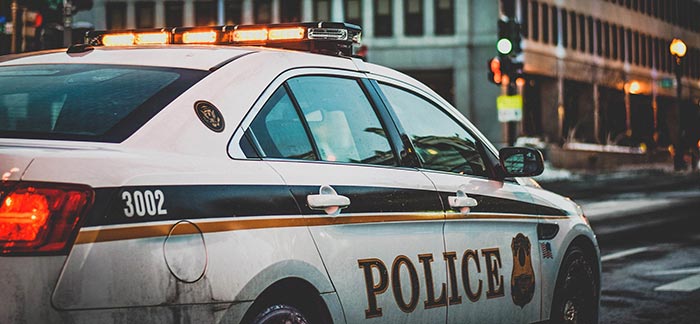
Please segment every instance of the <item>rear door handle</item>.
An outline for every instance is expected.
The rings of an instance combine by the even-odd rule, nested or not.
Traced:
[[[313,210],[324,210],[329,215],[338,215],[341,209],[347,208],[350,204],[350,198],[340,195],[329,185],[322,185],[319,190],[319,194],[307,196],[307,205]]]
[[[458,210],[463,214],[469,213],[471,207],[474,207],[478,205],[478,202],[474,198],[468,197],[464,190],[460,189],[456,191],[456,196],[449,196],[448,201],[451,208]]]

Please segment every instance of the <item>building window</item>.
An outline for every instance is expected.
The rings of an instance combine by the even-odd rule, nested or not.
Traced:
[[[313,13],[315,21],[331,21],[331,7],[330,0],[315,0],[313,6]]]
[[[588,45],[588,50],[589,54],[594,54],[594,38],[595,40],[594,27],[593,18],[590,16],[588,16],[586,22],[587,20],[587,25]]]
[[[569,39],[570,39],[570,45],[573,50],[576,50],[578,47],[577,41],[579,36],[578,37],[578,33],[577,29],[578,25],[576,20],[577,16],[575,12],[571,12],[569,13],[570,19],[570,31],[571,31]]]
[[[194,3],[195,19],[195,24],[198,26],[213,26],[217,25],[216,17],[217,15],[217,4],[213,1],[198,1]]]
[[[553,6],[551,8],[552,22],[551,26],[552,32],[552,44],[555,45],[560,45],[559,32],[561,26],[559,24],[559,19],[558,8]]]
[[[362,0],[345,0],[344,6],[345,16],[345,20],[346,22],[360,26],[362,26],[363,21],[362,20]]]
[[[393,32],[392,31],[393,22],[392,17],[392,9],[391,0],[374,0],[374,36],[391,36]]]
[[[596,53],[599,57],[603,55],[603,51],[602,44],[603,46],[602,28],[602,24],[600,20],[596,19],[595,22],[595,26],[596,32],[595,30],[596,42]]]
[[[285,0],[280,2],[280,20],[282,23],[293,22],[301,22],[301,0]]]
[[[641,50],[640,48],[641,55],[640,59],[641,61],[641,65],[646,67],[647,66],[647,39],[646,35],[641,35],[640,38],[640,44]]]
[[[635,65],[640,65],[640,61],[639,46],[640,42],[639,41],[639,33],[635,31],[632,39],[633,43],[632,45],[633,49],[633,60]]]
[[[225,20],[227,25],[234,25],[242,23],[242,0],[225,0]]]
[[[524,39],[529,37],[528,28],[529,30],[529,1],[527,0],[520,0],[521,10],[521,33]]]
[[[530,20],[531,28],[531,36],[534,41],[539,41],[539,5],[538,3],[533,1],[531,4],[532,6],[531,8],[532,16]]]
[[[106,25],[107,29],[112,30],[126,29],[126,2],[108,2],[105,9],[106,11]]]
[[[603,44],[602,42],[603,47],[604,57],[607,58],[611,58],[610,33],[610,25],[606,22],[604,23],[603,24],[603,29],[602,33],[603,35]]]
[[[254,2],[254,17],[255,23],[260,24],[272,23],[272,9],[271,0],[259,0]]]
[[[611,31],[612,51],[612,59],[617,60],[619,57],[619,42],[618,44],[619,36],[618,28],[614,23],[611,27]]]
[[[584,16],[585,15],[578,15],[579,33],[579,38],[580,50],[585,53],[586,51],[586,20]]]
[[[568,38],[569,34],[568,23],[568,15],[567,11],[562,9],[560,12],[561,16],[561,26],[562,46],[565,47],[565,48],[569,46]]]
[[[438,35],[451,35],[455,33],[454,18],[455,13],[454,10],[454,0],[434,0],[435,20],[435,33]]]
[[[140,1],[135,3],[135,12],[136,28],[155,28],[155,2],[142,2]]]
[[[629,63],[632,63],[632,33],[630,29],[626,29],[625,34],[625,40],[626,48],[625,57],[625,61]]]
[[[550,38],[549,31],[550,26],[549,11],[549,6],[546,4],[542,4],[542,42],[546,44],[549,43]]]
[[[423,0],[404,0],[404,18],[405,34],[410,36],[414,36],[423,35]]]
[[[165,1],[164,4],[164,9],[165,27],[175,27],[184,25],[183,20],[183,2],[179,1]]]

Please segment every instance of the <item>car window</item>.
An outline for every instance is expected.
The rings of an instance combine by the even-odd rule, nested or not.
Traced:
[[[109,65],[67,64],[31,65],[0,67],[0,137],[55,139],[67,139],[116,142],[123,140],[171,101],[205,75],[203,72],[180,69]]]
[[[396,161],[385,131],[375,111],[357,80],[345,78],[324,76],[303,76],[291,79],[287,82],[295,98],[308,125],[317,148],[321,160],[328,161],[390,165],[396,165]]]
[[[262,155],[266,157],[277,158],[286,158],[312,160],[317,160],[306,132],[295,107],[284,87],[280,87],[267,102],[251,124],[250,128],[262,151]]]
[[[387,98],[390,104],[396,113],[401,124],[412,141],[424,167],[428,169],[480,176],[487,176],[487,170],[483,159],[476,147],[476,140],[469,132],[441,109],[430,102],[410,92],[388,85],[380,84],[380,88]]]

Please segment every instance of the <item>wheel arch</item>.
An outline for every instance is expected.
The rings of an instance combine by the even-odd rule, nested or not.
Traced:
[[[263,290],[246,312],[241,321],[242,324],[246,324],[251,323],[260,312],[273,305],[280,304],[284,304],[292,306],[298,309],[304,314],[309,317],[310,322],[315,323],[333,323],[331,313],[329,308],[318,289],[308,281],[298,277],[289,277],[280,280],[272,284]]]

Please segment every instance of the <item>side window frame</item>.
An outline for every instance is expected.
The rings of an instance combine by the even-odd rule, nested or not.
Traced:
[[[271,82],[242,120],[229,142],[228,149],[228,154],[232,159],[241,160],[268,160],[291,161],[306,163],[323,163],[344,164],[377,167],[388,167],[393,168],[402,167],[401,152],[407,149],[402,145],[395,121],[391,118],[389,109],[379,97],[379,92],[370,82],[364,73],[352,71],[322,68],[295,68],[284,72]],[[319,76],[350,79],[357,82],[365,96],[384,131],[395,161],[394,165],[386,165],[328,161],[321,160],[317,144],[312,135],[310,129],[293,91],[289,88],[287,81],[295,77]],[[268,101],[280,87],[284,87],[299,116],[317,160],[308,160],[285,158],[269,158],[265,157],[253,135],[251,134],[250,129],[252,122],[260,113]],[[251,154],[250,147],[245,146],[251,143],[256,154]]]
[[[468,125],[466,125],[457,118],[442,104],[435,101],[418,89],[412,89],[412,87],[408,87],[404,84],[376,78],[372,78],[371,81],[387,107],[394,122],[399,130],[402,140],[407,143],[403,144],[410,147],[410,151],[415,158],[419,168],[426,171],[448,173],[454,175],[460,174],[426,168],[420,160],[415,147],[412,141],[402,125],[400,120],[394,109],[380,87],[380,83],[393,87],[406,92],[426,101],[448,117],[466,132],[474,139],[477,152],[481,156],[486,168],[487,179],[499,179],[498,175],[496,174],[498,159],[486,146],[483,138],[474,133]],[[470,174],[466,174],[461,176],[484,178],[483,176]]]

